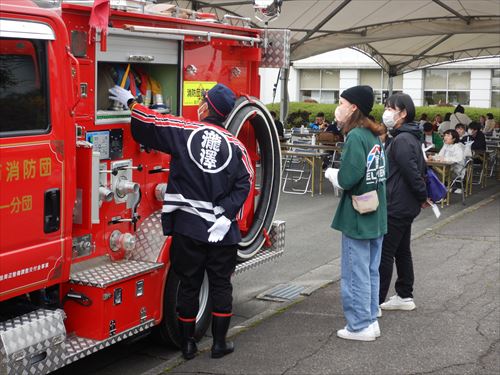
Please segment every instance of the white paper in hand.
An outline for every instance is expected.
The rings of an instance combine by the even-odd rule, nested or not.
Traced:
[[[439,219],[439,218],[441,214],[438,206],[434,203],[432,203],[431,206],[433,212],[437,219]]]
[[[423,146],[421,146],[425,162],[426,161],[428,160],[426,153],[427,151],[433,147],[433,145],[431,145],[427,147],[426,148],[424,144],[421,145]]]

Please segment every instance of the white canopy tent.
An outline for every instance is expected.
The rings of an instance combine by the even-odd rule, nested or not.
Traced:
[[[283,0],[280,15],[267,26],[271,28],[291,29],[291,61],[296,60],[341,48],[350,47],[363,52],[371,57],[391,76],[398,75],[409,71],[452,61],[482,57],[500,56],[500,0],[309,0]],[[255,1],[235,0],[178,0],[173,2],[180,6],[199,10],[216,12],[221,16],[226,13],[251,18],[253,25],[257,27],[265,27],[264,23],[256,19],[253,5]]]
[[[371,57],[389,75],[388,90],[392,92],[392,77],[406,72],[455,61],[488,57],[498,57],[500,66],[500,0],[295,0],[161,0],[157,2],[170,2],[182,7],[201,11],[217,13],[220,20],[225,13],[250,18],[253,26],[263,28],[291,29],[291,46],[290,61],[298,60],[325,52],[347,47],[360,51]],[[267,25],[257,18],[254,6],[255,2],[281,4],[281,14]],[[286,116],[288,104],[288,93],[287,84],[282,84],[280,117]],[[288,82],[289,69],[282,69],[280,79],[283,83]]]

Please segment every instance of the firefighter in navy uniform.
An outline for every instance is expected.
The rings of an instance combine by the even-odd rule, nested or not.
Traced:
[[[236,219],[250,191],[254,174],[247,151],[237,138],[222,127],[223,122],[234,106],[235,96],[229,88],[219,83],[205,93],[198,109],[199,122],[193,122],[179,117],[159,114],[137,103],[130,92],[118,86],[110,89],[110,99],[117,100],[132,109],[131,131],[135,140],[144,145],[171,155],[170,175],[162,210],[162,222],[164,234],[172,236],[170,259],[174,270],[181,280],[177,308],[179,325],[182,338],[181,350],[185,359],[192,359],[198,350],[194,339],[195,321],[199,306],[199,293],[206,270],[213,307],[212,323],[213,345],[211,351],[212,358],[219,358],[234,351],[233,342],[225,342],[232,314],[232,286],[230,278],[235,269],[237,257],[237,243],[242,240]]]

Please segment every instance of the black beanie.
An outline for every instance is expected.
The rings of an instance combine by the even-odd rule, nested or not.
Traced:
[[[340,96],[345,99],[351,103],[356,105],[361,112],[367,117],[371,111],[373,106],[374,98],[373,90],[370,86],[362,85],[360,86],[355,86],[345,90]]]

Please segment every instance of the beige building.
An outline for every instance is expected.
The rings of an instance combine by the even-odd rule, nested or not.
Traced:
[[[465,106],[486,108],[493,107],[500,108],[500,57],[492,58],[471,60],[441,65],[426,69],[416,70],[393,78],[393,92],[402,91],[409,94],[418,106],[445,103],[453,105],[461,104]],[[357,51],[350,49],[341,49],[293,62],[290,72],[288,87],[290,101],[303,101],[307,99],[313,99],[321,103],[337,103],[340,93],[345,89],[354,85],[363,84],[372,86],[376,94],[376,101],[380,103],[388,92],[388,75],[369,57]],[[273,102],[273,86],[277,83],[278,69],[261,69],[261,98],[266,103]],[[281,80],[277,86],[274,102],[280,102]]]

